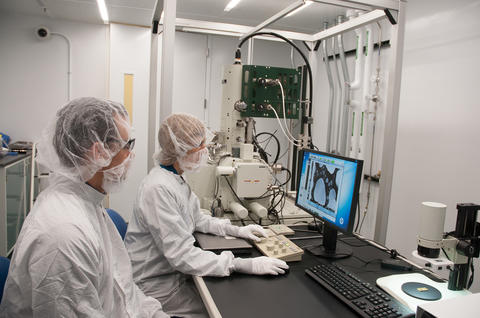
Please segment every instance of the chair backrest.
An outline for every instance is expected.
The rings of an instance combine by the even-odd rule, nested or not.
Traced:
[[[122,240],[124,239],[127,229],[127,225],[125,221],[120,214],[115,211],[111,209],[106,209],[106,210],[116,227],[119,233],[122,238]]]
[[[8,258],[0,256],[0,302],[1,302],[3,295],[4,288],[8,273],[10,264],[10,260]]]

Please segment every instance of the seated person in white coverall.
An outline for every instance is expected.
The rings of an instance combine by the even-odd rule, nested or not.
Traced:
[[[50,186],[39,195],[20,232],[13,255],[0,309],[0,317],[167,317],[158,301],[145,295],[134,283],[130,261],[124,244],[115,226],[102,205],[105,195],[124,183],[133,153],[134,139],[131,139],[131,129],[127,113],[121,104],[97,98],[79,98],[71,101],[58,111],[39,144],[39,161],[53,172],[50,178]]]
[[[193,232],[197,231],[224,236],[228,235],[256,240],[261,240],[256,234],[266,236],[263,228],[257,224],[240,227],[231,225],[229,220],[215,218],[201,213],[199,200],[182,177],[184,171],[193,172],[206,162],[208,154],[205,147],[206,129],[202,123],[194,117],[186,114],[173,114],[166,118],[161,125],[158,135],[158,139],[161,150],[157,157],[159,164],[151,170],[141,183],[134,206],[133,214],[127,232],[125,241],[132,263],[135,282],[148,295],[157,299],[161,302],[166,313],[186,317],[206,317],[207,313],[191,279],[190,275],[207,276],[228,276],[234,271],[262,275],[267,274],[274,275],[283,274],[288,265],[282,260],[265,257],[243,259],[234,257],[230,251],[225,251],[218,255],[194,246]]]

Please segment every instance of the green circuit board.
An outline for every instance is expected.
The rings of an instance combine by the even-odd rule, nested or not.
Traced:
[[[295,69],[282,68],[266,66],[252,65],[243,65],[242,72],[242,99],[247,105],[246,111],[241,112],[242,117],[256,117],[275,118],[275,113],[271,110],[267,110],[267,105],[271,105],[276,111],[280,118],[284,118],[282,103],[282,97],[281,90],[279,85],[271,86],[264,86],[259,83],[259,79],[277,79],[281,81],[284,90],[286,119],[298,119],[300,111],[301,72]]]

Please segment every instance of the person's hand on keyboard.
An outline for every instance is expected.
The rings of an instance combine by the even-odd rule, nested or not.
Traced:
[[[278,259],[262,256],[261,257],[251,258],[243,259],[245,258],[235,258],[233,262],[234,266],[234,270],[240,272],[248,274],[263,275],[275,275],[284,274],[289,267],[286,262]]]

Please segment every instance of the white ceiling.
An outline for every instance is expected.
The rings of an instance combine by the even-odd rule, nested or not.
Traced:
[[[243,0],[233,9],[229,12],[224,12],[223,9],[230,0],[177,0],[177,17],[191,19],[254,26],[259,24],[295,2],[297,0]],[[323,22],[326,21],[333,23],[337,15],[345,15],[346,9],[330,5],[312,3],[311,5],[291,16],[283,18],[270,26],[268,28],[307,33],[314,33],[323,30]]]
[[[242,0],[237,6],[229,12],[222,11],[230,0],[177,0],[177,17],[181,18],[253,26],[262,22],[297,0]],[[95,0],[0,0],[0,11],[31,15],[46,15],[52,18],[94,23],[102,23]],[[308,33],[314,33],[323,29],[323,22],[327,21],[332,25],[337,15],[345,15],[346,9],[325,4],[312,3],[311,5],[296,14],[289,17],[285,17],[268,28]],[[139,25],[150,26],[152,18],[156,0],[106,0],[110,21],[115,22]],[[46,9],[45,13],[42,9],[43,5]]]
[[[63,19],[91,23],[102,24],[103,22],[100,16],[96,0],[0,0],[0,11],[5,12],[30,15],[42,15],[57,19]],[[106,0],[107,7],[110,21],[115,22],[138,25],[150,26],[152,20],[153,12],[156,0]],[[42,7],[46,8],[45,13]]]

